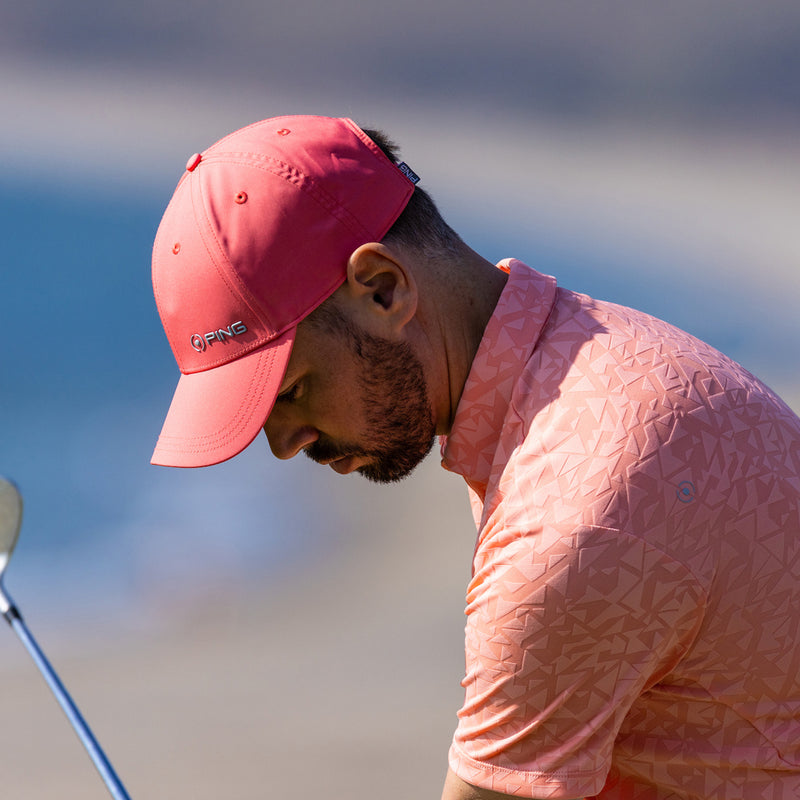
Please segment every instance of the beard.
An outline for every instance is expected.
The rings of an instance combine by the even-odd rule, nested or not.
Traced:
[[[375,337],[358,328],[348,325],[339,329],[348,340],[352,351],[361,365],[356,397],[352,401],[361,406],[367,424],[363,439],[370,443],[366,447],[348,443],[334,442],[325,436],[305,448],[306,456],[317,462],[352,456],[370,460],[355,470],[374,483],[393,483],[407,477],[430,452],[435,442],[435,428],[422,365],[408,345]]]

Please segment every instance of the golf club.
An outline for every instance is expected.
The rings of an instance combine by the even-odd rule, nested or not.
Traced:
[[[18,538],[22,515],[22,498],[15,484],[0,475],[0,611],[21,639],[52,691],[103,779],[112,797],[116,800],[131,800],[126,791],[79,711],[25,624],[17,608],[7,593],[3,584],[4,573]]]

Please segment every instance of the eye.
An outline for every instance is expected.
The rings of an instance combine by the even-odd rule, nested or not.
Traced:
[[[278,395],[277,400],[281,402],[292,402],[298,399],[300,394],[301,382],[299,381],[292,385],[286,390]]]

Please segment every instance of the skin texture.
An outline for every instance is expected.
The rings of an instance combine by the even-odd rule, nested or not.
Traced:
[[[435,435],[448,435],[470,367],[486,326],[504,286],[506,275],[464,245],[451,263],[431,263],[415,251],[370,242],[358,248],[349,259],[346,280],[330,301],[344,325],[320,323],[312,318],[301,321],[277,401],[263,428],[275,456],[286,460],[301,452],[342,474],[357,471],[372,480],[383,482],[398,480],[410,473],[429,451]],[[448,772],[441,800],[501,800],[510,796],[474,787]]]

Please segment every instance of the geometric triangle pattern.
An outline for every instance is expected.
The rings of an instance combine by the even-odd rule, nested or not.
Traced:
[[[478,535],[466,601],[464,701],[450,751],[450,768],[464,781],[486,789],[527,798],[599,797],[632,800],[800,798],[800,420],[776,395],[743,368],[701,341],[649,315],[558,288],[554,280],[512,259],[500,265],[510,276],[477,352],[448,437],[442,440],[442,466],[466,478]]]

